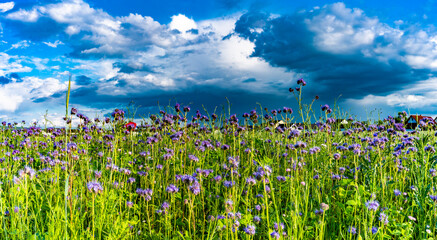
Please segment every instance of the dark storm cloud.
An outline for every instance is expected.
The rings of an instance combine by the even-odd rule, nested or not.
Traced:
[[[81,76],[77,76],[75,82],[78,85],[88,85],[92,83],[92,79],[84,75],[79,75]]]
[[[241,82],[246,83],[256,82],[256,79],[254,78],[249,78],[247,79]]]
[[[154,73],[154,72],[151,67],[145,65],[139,66],[131,66],[125,63],[119,62],[117,62],[113,64],[114,69],[115,68],[117,68],[121,69],[117,72],[122,73],[126,73],[128,74],[133,73],[138,71],[145,72]]]
[[[183,91],[165,91],[159,90],[147,92],[140,94],[118,95],[106,95],[98,94],[97,87],[82,87],[72,91],[70,99],[71,104],[78,104],[98,108],[105,109],[125,107],[132,103],[140,107],[137,114],[143,114],[147,115],[151,108],[155,110],[158,106],[162,107],[173,106],[177,102],[184,106],[189,105],[193,111],[200,109],[203,113],[203,106],[211,115],[216,108],[216,113],[222,113],[223,109],[227,114],[228,108],[227,98],[231,104],[231,113],[236,113],[240,114],[260,107],[256,104],[262,99],[262,107],[271,109],[276,108],[281,108],[285,106],[292,107],[294,102],[289,100],[291,99],[280,95],[256,93],[252,93],[241,90],[234,90],[221,88],[214,86],[207,86],[201,87],[197,86]]]
[[[374,42],[368,45],[349,50],[345,53],[335,53],[320,49],[315,42],[316,32],[308,30],[308,25],[305,21],[314,17],[316,13],[309,12],[286,15],[275,18],[271,18],[269,14],[258,12],[247,12],[236,22],[235,31],[240,36],[250,40],[256,45],[252,57],[259,57],[264,59],[274,66],[283,67],[295,72],[307,74],[310,78],[306,79],[312,84],[308,86],[311,93],[324,96],[328,99],[333,99],[341,94],[347,98],[359,98],[371,94],[386,94],[401,89],[406,85],[429,77],[430,70],[416,70],[398,59],[390,59],[385,63],[374,57],[365,56],[362,51],[368,48],[374,48],[378,46],[391,44],[384,38],[375,38]],[[323,92],[317,90],[323,85]],[[398,49],[400,56],[403,49]],[[326,25],[321,27],[330,27]]]

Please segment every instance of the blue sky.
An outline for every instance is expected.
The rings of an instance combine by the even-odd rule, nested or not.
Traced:
[[[55,124],[60,124],[65,105],[65,95],[69,73],[72,77],[71,105],[90,117],[102,116],[118,107],[125,107],[133,102],[138,108],[137,117],[156,112],[159,107],[178,102],[196,109],[220,110],[230,99],[232,112],[242,113],[257,107],[257,102],[268,108],[296,107],[294,99],[288,92],[288,87],[295,87],[297,79],[304,78],[308,84],[302,93],[309,103],[317,94],[320,98],[315,105],[319,114],[319,105],[337,102],[342,109],[361,118],[384,116],[404,110],[433,116],[437,115],[437,32],[436,1],[368,1],[354,0],[342,2],[334,1],[253,1],[249,0],[177,1],[148,1],[23,0],[0,2],[0,119],[43,123],[44,114]]]

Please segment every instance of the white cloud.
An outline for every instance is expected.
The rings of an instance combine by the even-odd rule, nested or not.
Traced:
[[[6,2],[4,3],[0,3],[0,12],[2,12],[3,13],[13,9],[15,5],[15,3],[13,2]]]
[[[31,43],[32,42],[27,40],[23,40],[14,44],[12,44],[10,49],[23,49],[29,47]]]
[[[355,105],[356,106],[384,106],[410,108],[420,109],[424,109],[435,106],[437,103],[437,78],[432,78],[425,80],[405,86],[404,89],[391,94],[381,96],[377,96],[370,94],[360,99],[347,99],[346,103]]]
[[[7,55],[9,54],[2,52],[4,53],[0,53],[0,76],[3,76],[10,73],[27,72],[28,72],[32,71],[32,68],[22,65],[23,59],[19,57],[15,56]]]
[[[48,69],[47,64],[49,61],[49,59],[45,58],[44,59],[42,58],[33,57],[30,62],[35,65],[36,69],[41,71],[44,70]]]
[[[66,89],[66,84],[61,82],[57,79],[52,78],[42,79],[34,77],[25,77],[20,81],[14,81],[10,83],[0,86],[0,111],[8,111],[13,112],[17,110],[22,103],[35,99],[44,97],[48,97],[58,91]]]
[[[10,13],[5,17],[9,19],[16,20],[26,22],[36,22],[39,18],[45,11],[45,8],[41,7],[37,7],[30,10],[29,11],[21,9],[17,11]]]
[[[64,45],[64,43],[62,41],[58,40],[56,40],[56,41],[52,43],[50,42],[42,42],[45,44],[50,47],[55,48],[57,48],[58,45]]]
[[[172,30],[178,30],[181,34],[182,37],[186,39],[194,39],[196,38],[196,34],[192,34],[189,30],[196,30],[197,26],[196,22],[192,19],[187,18],[186,16],[182,14],[178,14],[171,17],[172,21],[170,22],[169,27]]]
[[[347,53],[351,53],[356,50],[372,44],[376,36],[382,34],[385,28],[383,24],[379,23],[378,19],[365,16],[362,10],[346,8],[344,3],[339,2],[334,4],[325,6],[318,14],[311,18],[305,19],[305,22],[309,30],[315,33],[314,43],[320,50],[338,54]]]

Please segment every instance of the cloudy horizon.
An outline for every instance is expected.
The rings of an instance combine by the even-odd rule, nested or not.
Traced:
[[[316,95],[321,98],[313,105],[318,115],[320,105],[337,103],[343,109],[363,120],[370,116],[374,118],[394,115],[399,111],[437,116],[437,31],[434,25],[435,20],[431,13],[437,7],[434,1],[423,1],[406,10],[401,6],[393,6],[394,2],[360,1],[339,2],[335,1],[305,1],[294,3],[279,1],[267,4],[256,1],[215,0],[209,1],[165,2],[169,7],[163,7],[156,1],[126,1],[123,5],[117,1],[111,0],[105,2],[77,0],[45,0],[37,1],[24,0],[0,3],[0,120],[28,121],[42,121],[45,115],[56,124],[60,124],[65,110],[65,95],[70,73],[72,77],[70,105],[91,118],[104,115],[116,108],[124,108],[133,102],[138,108],[138,117],[156,112],[159,106],[173,105],[177,102],[201,110],[205,107],[209,112],[220,109],[230,100],[232,112],[241,113],[259,107],[257,103],[269,108],[296,107],[294,98],[287,90],[296,86],[296,79],[303,78],[307,83],[302,94],[308,104]]]

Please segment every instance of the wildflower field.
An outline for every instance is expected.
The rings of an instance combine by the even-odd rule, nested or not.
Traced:
[[[191,110],[189,106],[175,105],[136,123],[122,110],[116,108],[111,117],[91,120],[73,108],[68,110],[66,118],[67,128],[22,127],[18,124],[3,122],[0,135],[0,177],[0,239],[433,239],[437,236],[436,229],[437,219],[435,179],[437,158],[435,152],[436,139],[431,123],[422,122],[419,129],[407,132],[392,116],[378,122],[349,120],[345,129],[340,129],[336,119],[341,117],[326,104],[313,110],[316,99],[305,105],[301,97],[304,80],[298,80],[298,89],[289,89],[296,97],[300,108],[295,112],[287,107],[271,110],[260,107],[239,116],[226,113],[218,114]],[[75,119],[81,120],[79,125],[72,126]]]

